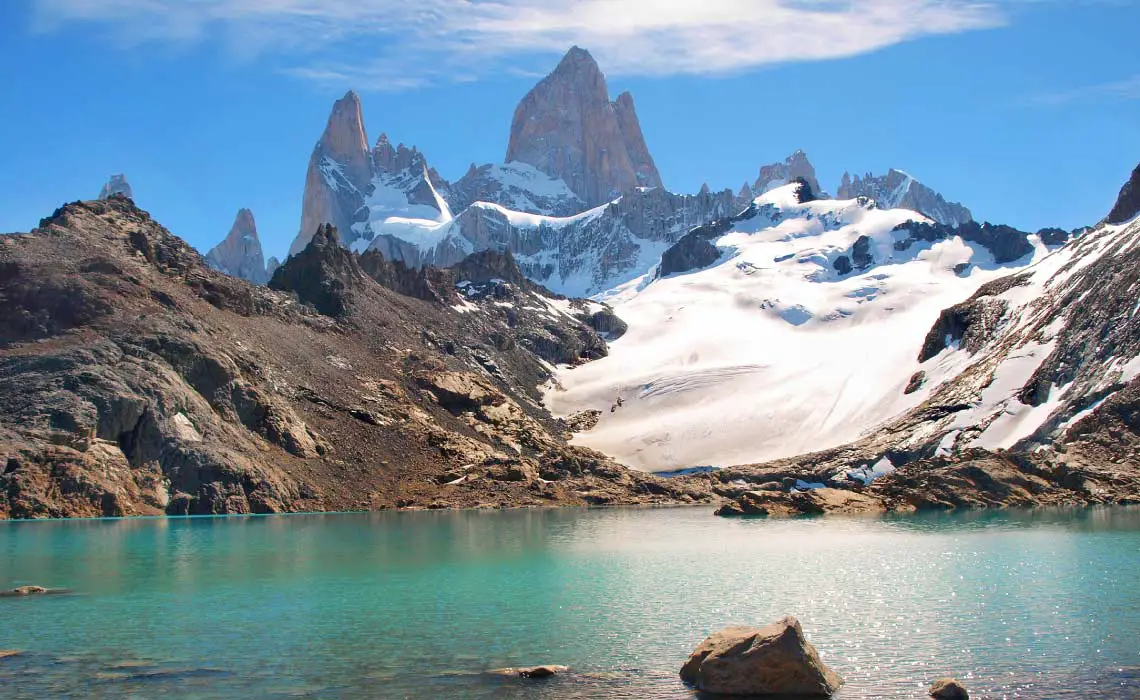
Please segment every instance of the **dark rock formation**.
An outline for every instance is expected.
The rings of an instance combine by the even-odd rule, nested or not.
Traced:
[[[1127,222],[1140,213],[1140,165],[1133,171],[1129,180],[1122,187],[1113,208],[1107,217],[1106,222],[1112,224],[1119,224]]]
[[[957,236],[968,242],[973,242],[983,246],[993,254],[995,263],[1004,264],[1020,260],[1033,252],[1033,247],[1028,238],[1028,233],[1003,225],[995,225],[988,222],[981,224],[971,220],[958,226],[948,226],[939,223],[907,222],[897,227],[896,231],[908,231],[910,236],[895,245],[900,250],[906,250],[913,241],[935,242]]]
[[[844,681],[821,661],[815,649],[806,639],[796,617],[789,616],[763,627],[729,627],[715,633],[699,645],[679,672],[683,681],[699,690],[714,694],[752,696],[772,695],[810,697],[828,697],[838,690]]]
[[[929,691],[929,696],[938,700],[969,700],[969,695],[967,690],[964,685],[955,679],[949,678],[944,678],[935,681],[932,685]]]
[[[630,472],[599,454],[566,445],[567,427],[543,409],[538,385],[549,380],[548,360],[582,362],[605,352],[605,344],[585,320],[599,309],[595,303],[545,297],[507,282],[489,282],[461,298],[450,271],[416,271],[416,277],[376,275],[413,294],[398,293],[373,279],[328,226],[274,275],[274,288],[258,286],[213,270],[198,253],[120,195],[101,201],[65,205],[31,233],[0,236],[0,431],[0,518],[246,513],[383,508],[678,502],[709,499],[707,482],[666,479]],[[462,484],[440,477],[463,467]],[[535,336],[554,338],[548,345],[526,345]],[[437,387],[472,387],[450,394]],[[425,281],[439,297],[421,293]],[[475,400],[475,387],[488,399]]]

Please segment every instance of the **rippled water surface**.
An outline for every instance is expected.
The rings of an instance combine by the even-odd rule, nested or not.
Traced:
[[[680,665],[706,633],[730,623],[766,623],[786,614],[796,614],[826,661],[848,679],[840,698],[921,697],[932,678],[950,674],[964,679],[976,698],[1140,698],[1140,509],[1121,509],[975,514],[876,519],[726,520],[691,509],[459,512],[0,523],[0,589],[28,583],[74,589],[70,595],[0,600],[0,648],[25,652],[0,661],[0,698],[84,698],[693,698],[675,677]],[[543,682],[493,679],[481,673],[490,668],[537,663],[569,664],[577,673]]]

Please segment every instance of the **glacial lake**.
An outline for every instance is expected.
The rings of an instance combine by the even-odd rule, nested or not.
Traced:
[[[0,589],[29,584],[73,589],[74,594],[0,599],[0,649],[22,650],[21,655],[0,660],[0,696],[7,699],[100,698],[223,699],[280,698],[696,698],[677,679],[678,668],[707,633],[731,623],[765,623],[795,613],[825,660],[848,681],[837,698],[923,698],[931,680],[948,674],[961,678],[976,698],[1140,698],[1140,508],[921,515],[906,517],[731,520],[713,517],[709,508],[394,513],[0,523]],[[542,682],[487,677],[486,669],[540,663],[569,664],[576,673]]]

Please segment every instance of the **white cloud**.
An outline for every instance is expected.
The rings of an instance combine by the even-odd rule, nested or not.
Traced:
[[[997,0],[34,0],[36,27],[45,32],[66,24],[103,25],[116,40],[132,44],[152,42],[194,42],[221,36],[236,50],[247,55],[270,55],[289,62],[287,71],[302,78],[355,84],[359,87],[401,89],[433,82],[476,78],[491,71],[531,69],[574,44],[588,48],[610,74],[653,75],[728,73],[775,63],[840,58],[860,54],[921,37],[1001,26],[1006,20]]]
[[[1030,101],[1039,105],[1062,106],[1070,103],[1103,100],[1112,101],[1127,101],[1140,100],[1140,74],[1123,80],[1083,86],[1072,89],[1038,95],[1034,96]]]

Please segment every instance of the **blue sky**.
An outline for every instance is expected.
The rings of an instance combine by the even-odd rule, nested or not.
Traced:
[[[1140,160],[1140,2],[1123,0],[476,0],[7,0],[0,9],[0,132],[4,137],[0,174],[0,231],[28,230],[62,202],[93,197],[111,173],[126,172],[138,202],[166,226],[204,251],[226,234],[238,207],[252,208],[268,255],[283,253],[298,228],[305,167],[333,100],[352,87],[363,96],[367,134],[417,145],[446,179],[458,178],[470,163],[501,162],[514,107],[572,43],[590,48],[607,74],[612,94],[632,90],[647,141],[667,186],[677,192],[739,185],[756,177],[758,167],[803,147],[815,164],[823,185],[833,192],[843,171],[878,173],[897,166],[972,209],[978,218],[1029,228],[1092,224],[1108,211],[1120,186]]]

